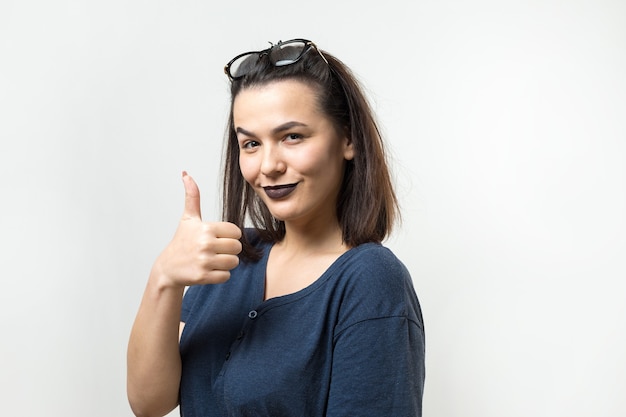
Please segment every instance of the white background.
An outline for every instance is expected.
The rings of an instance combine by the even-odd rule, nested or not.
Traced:
[[[626,145],[626,3],[617,0],[527,1],[269,1],[0,1],[0,378],[1,414],[15,416],[131,416],[125,394],[125,353],[128,336],[152,261],[171,237],[184,204],[180,172],[186,168],[200,183],[205,220],[218,219],[220,153],[228,106],[228,83],[221,68],[236,53],[268,47],[268,42],[305,36],[344,60],[364,82],[387,139],[405,219],[388,244],[409,267],[423,307],[427,334],[427,377],[423,415],[437,417],[626,416]]]

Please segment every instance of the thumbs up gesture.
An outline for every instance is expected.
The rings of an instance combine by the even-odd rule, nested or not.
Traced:
[[[199,189],[192,177],[183,171],[183,181],[185,189],[185,202],[184,211],[178,227],[172,240],[157,259],[153,267],[153,272],[157,273],[160,278],[161,284],[168,287],[180,287],[201,284],[214,284],[226,282],[230,277],[230,270],[236,267],[239,262],[238,254],[243,249],[240,240],[242,232],[235,224],[224,222],[203,222],[201,217]]]

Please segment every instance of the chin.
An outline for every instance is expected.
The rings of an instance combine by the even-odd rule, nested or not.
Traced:
[[[292,219],[299,214],[294,212],[294,207],[286,207],[292,204],[284,204],[289,202],[283,201],[271,201],[262,200],[265,206],[273,217],[277,220],[284,221]]]
[[[269,210],[269,211],[274,218],[279,221],[286,222],[293,220],[298,218],[298,214],[290,212],[280,211],[275,211]]]

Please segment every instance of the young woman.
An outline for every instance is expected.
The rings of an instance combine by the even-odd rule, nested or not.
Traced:
[[[241,54],[227,64],[225,70],[231,81],[231,103],[224,175],[224,223],[202,222],[198,188],[191,177],[184,172],[185,210],[175,236],[155,262],[131,334],[128,351],[128,397],[133,410],[137,416],[162,416],[180,404],[182,416],[420,416],[424,378],[424,330],[421,312],[409,273],[400,261],[380,243],[389,233],[398,211],[381,139],[373,115],[355,78],[344,64],[306,39],[297,39],[273,45],[267,50]]]

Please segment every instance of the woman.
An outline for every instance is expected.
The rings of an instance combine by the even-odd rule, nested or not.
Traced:
[[[128,396],[132,408],[137,416],[162,416],[180,404],[182,416],[420,416],[424,377],[424,333],[420,307],[407,270],[391,252],[379,244],[389,233],[398,209],[384,155],[382,142],[372,113],[354,77],[342,63],[307,40],[297,39],[237,56],[224,68],[231,81],[231,101],[224,179],[224,220],[221,224],[201,221],[198,188],[191,177],[184,172],[185,210],[174,238],[155,261],[131,335],[128,352]],[[255,227],[244,230],[246,220]]]

